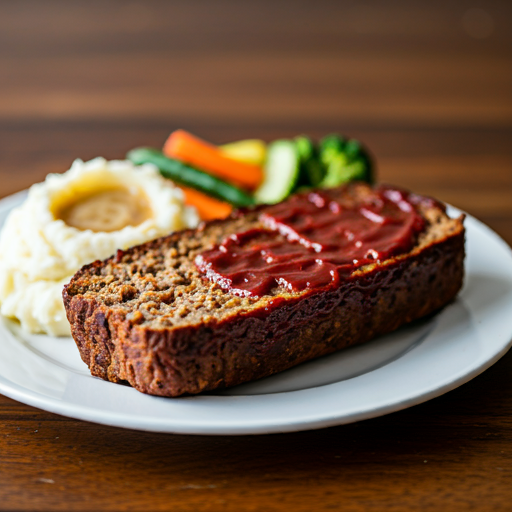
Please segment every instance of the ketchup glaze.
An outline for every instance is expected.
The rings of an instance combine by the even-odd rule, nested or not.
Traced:
[[[265,207],[260,210],[258,226],[227,237],[217,246],[198,255],[195,260],[196,267],[210,280],[236,295],[256,297],[266,295],[279,284],[289,292],[333,286],[346,279],[359,267],[407,252],[414,246],[418,235],[425,227],[425,221],[415,208],[419,197],[398,189],[382,186],[356,201],[341,200],[340,189],[312,191],[293,196],[283,203]]]

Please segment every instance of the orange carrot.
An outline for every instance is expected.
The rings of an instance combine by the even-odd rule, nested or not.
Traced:
[[[200,218],[203,220],[222,219],[228,216],[232,210],[232,206],[230,204],[220,201],[192,188],[180,186],[184,193],[185,197],[185,203],[192,206],[195,206],[198,211]]]
[[[241,162],[225,156],[222,153],[216,146],[198,138],[186,131],[182,130],[175,130],[169,137],[164,145],[163,152],[166,156],[177,159],[194,166],[206,172],[226,180],[239,187],[251,190],[257,188],[260,184],[263,177],[263,173],[261,167]]]

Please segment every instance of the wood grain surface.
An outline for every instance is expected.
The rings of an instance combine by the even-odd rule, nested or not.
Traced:
[[[413,2],[171,1],[105,1],[44,2],[19,0],[0,4],[0,197],[22,190],[51,172],[64,172],[75,158],[119,158],[136,145],[160,145],[171,130],[181,126],[218,143],[251,136],[269,140],[305,132],[317,137],[336,130],[360,138],[371,148],[378,162],[379,179],[438,197],[476,215],[512,244],[512,3],[505,1]],[[488,371],[458,389],[425,404],[373,420],[318,431],[254,437],[214,437],[161,435],[104,427],[43,412],[0,396],[0,511],[172,510],[177,511],[353,511],[510,510],[512,497],[512,354],[507,355]]]

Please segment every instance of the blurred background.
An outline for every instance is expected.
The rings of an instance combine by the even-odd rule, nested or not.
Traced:
[[[483,219],[512,243],[512,2],[506,0],[476,1],[303,1],[265,0],[79,1],[0,1],[0,196],[8,195],[43,179],[48,172],[65,172],[74,158],[123,158],[128,149],[142,145],[161,146],[169,132],[180,126],[217,144],[247,137],[269,140],[306,133],[316,137],[336,131],[362,139],[376,156],[380,180],[395,183],[448,201]]]

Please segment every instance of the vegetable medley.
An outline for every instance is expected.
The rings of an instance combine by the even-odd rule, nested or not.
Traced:
[[[163,176],[176,182],[184,190],[186,202],[196,207],[203,220],[227,217],[233,207],[243,207],[255,204],[273,204],[281,201],[296,191],[311,187],[330,188],[355,180],[373,182],[373,165],[369,154],[359,141],[334,134],[328,135],[316,143],[304,135],[291,139],[276,140],[268,144],[258,139],[244,140],[220,146],[215,146],[183,130],[175,130],[165,143],[162,151],[151,148],[137,148],[130,151],[127,156],[135,164],[153,163]]]

